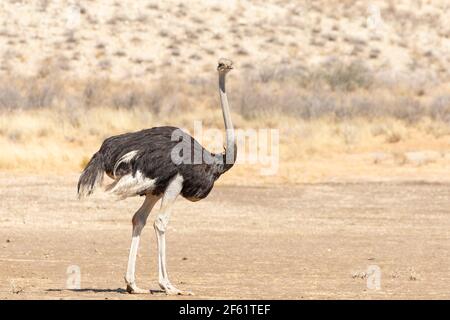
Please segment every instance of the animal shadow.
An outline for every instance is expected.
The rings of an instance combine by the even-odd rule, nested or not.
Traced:
[[[109,288],[83,288],[81,289],[48,289],[45,291],[50,292],[62,292],[66,291],[77,292],[83,292],[102,293],[113,293],[128,294],[128,293],[125,289],[121,288],[115,288],[117,289]],[[155,289],[149,289],[149,293],[152,294],[160,294],[165,293],[163,290]]]

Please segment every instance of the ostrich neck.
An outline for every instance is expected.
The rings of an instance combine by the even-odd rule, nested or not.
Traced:
[[[226,131],[226,139],[225,162],[225,166],[228,170],[233,165],[236,159],[236,144],[234,128],[231,119],[229,107],[225,86],[225,73],[219,73],[219,89],[221,105],[223,114],[225,127]],[[229,167],[226,165],[231,165]]]

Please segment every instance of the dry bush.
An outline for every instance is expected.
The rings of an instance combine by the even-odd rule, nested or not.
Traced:
[[[300,65],[280,64],[259,69],[247,68],[243,77],[234,76],[229,85],[229,94],[237,128],[272,127],[280,129],[282,146],[286,159],[307,159],[337,153],[345,153],[360,147],[364,152],[386,148],[397,149],[404,145],[410,148],[416,139],[419,146],[424,142],[445,140],[450,134],[448,127],[450,108],[448,95],[438,95],[432,99],[424,99],[395,85],[371,84],[375,77],[365,68],[354,66],[346,70],[340,62],[335,62],[328,68],[324,66],[308,69]],[[58,69],[50,68],[37,77],[29,78],[4,77],[0,79],[0,147],[10,151],[0,159],[0,169],[25,168],[67,168],[78,170],[86,161],[86,155],[94,152],[101,140],[111,135],[163,124],[171,124],[190,129],[194,120],[202,119],[204,126],[223,127],[218,105],[216,76],[208,78],[195,76],[186,80],[167,77],[150,83],[120,82],[99,78],[82,81],[59,77]],[[302,145],[292,147],[292,141],[301,136]]]
[[[435,97],[432,102],[430,108],[430,113],[433,119],[443,121],[447,123],[450,123],[450,95],[444,95],[436,97]]]
[[[310,76],[314,81],[322,81],[328,85],[333,90],[337,90],[350,91],[361,88],[368,89],[373,85],[373,74],[361,61],[353,61],[350,63],[344,63],[338,60],[333,60],[327,63],[326,63],[317,70],[313,71]]]
[[[183,100],[179,96],[184,95],[183,88],[177,88],[175,81],[171,79],[165,79],[150,86],[144,86],[143,84],[115,82],[106,79],[92,79],[81,83],[67,79],[61,79],[56,75],[48,75],[42,78],[36,77],[25,79],[16,79],[6,78],[0,79],[0,111],[7,112],[18,110],[31,110],[47,108],[58,108],[65,106],[82,110],[101,107],[108,107],[112,109],[144,109],[155,114],[163,111],[167,112],[173,109],[175,101]]]
[[[56,99],[64,94],[61,90],[61,83],[34,78],[29,80],[6,79],[0,80],[0,108],[7,111],[19,109],[35,109],[55,106],[53,105]]]
[[[435,117],[439,112],[446,113],[445,108],[439,106],[445,104],[444,100],[436,100],[431,108],[415,97],[413,92],[409,97],[397,92],[395,86],[383,86],[379,83],[375,85],[375,77],[371,71],[359,63],[344,64],[335,61],[311,70],[306,70],[300,66],[296,67],[273,66],[251,71],[233,91],[232,99],[234,107],[247,119],[253,119],[270,114],[282,114],[308,120],[329,117],[339,120],[362,118],[369,120],[386,117],[402,120],[411,123],[415,123],[425,117]],[[441,120],[445,117],[441,115]]]
[[[357,63],[347,64],[334,60],[328,63],[309,70],[300,65],[294,66],[283,64],[272,66],[265,66],[259,69],[250,69],[244,77],[231,83],[232,94],[230,96],[234,110],[248,120],[261,118],[276,114],[307,120],[326,117],[341,120],[360,118],[370,120],[386,117],[414,123],[426,117],[442,121],[450,121],[449,96],[438,96],[429,104],[423,102],[413,94],[409,95],[397,92],[395,86],[373,85],[375,76],[364,65]],[[206,102],[206,107],[214,108],[217,100],[211,102],[212,92],[215,92],[215,80],[198,77],[182,82],[173,78],[165,78],[148,85],[130,82],[116,82],[105,79],[91,79],[85,82],[72,81],[68,79],[61,79],[58,72],[59,65],[54,68],[47,68],[40,76],[28,79],[0,78],[0,108],[4,110],[49,108],[64,105],[81,109],[100,107],[129,110],[137,108],[147,110],[155,114],[168,114],[174,111],[187,110],[200,102]]]
[[[0,110],[14,110],[19,109],[22,105],[22,97],[21,93],[17,88],[7,84],[2,83],[0,86]]]

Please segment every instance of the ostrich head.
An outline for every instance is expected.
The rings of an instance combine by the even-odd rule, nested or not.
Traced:
[[[220,73],[226,73],[233,69],[233,63],[231,60],[223,58],[221,58],[220,60],[219,58],[217,69],[219,72]]]

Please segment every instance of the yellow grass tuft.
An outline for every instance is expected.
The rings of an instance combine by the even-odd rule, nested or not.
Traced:
[[[429,174],[433,177],[449,167],[450,155],[448,144],[450,132],[445,130],[445,125],[429,119],[413,125],[400,120],[385,118],[372,121],[360,118],[343,121],[337,121],[331,118],[323,118],[306,121],[280,116],[248,120],[243,119],[239,114],[234,114],[238,128],[278,128],[280,135],[280,156],[279,169],[276,175],[268,176],[261,175],[262,164],[258,163],[251,164],[247,163],[236,165],[231,173],[224,176],[220,183],[231,184],[240,184],[295,183],[329,181],[346,179],[394,177],[412,178],[417,176],[417,168],[421,167],[421,174]],[[117,134],[154,126],[168,124],[169,120],[148,114],[143,110],[129,110],[105,108],[93,108],[67,118],[59,110],[49,109],[11,112],[0,116],[1,129],[0,148],[6,151],[0,155],[0,170],[9,170],[27,172],[80,172],[106,137]],[[204,129],[223,126],[218,107],[205,113],[202,108],[194,109],[188,114],[179,114],[170,118],[170,124],[186,128],[192,132],[194,120],[205,118]],[[421,159],[420,151],[430,152],[434,150],[439,155],[431,160]],[[419,151],[419,160],[409,156],[410,151]],[[204,142],[209,149],[213,147],[206,139]],[[401,138],[393,140],[394,134],[398,134]],[[220,152],[216,145],[211,151]]]

